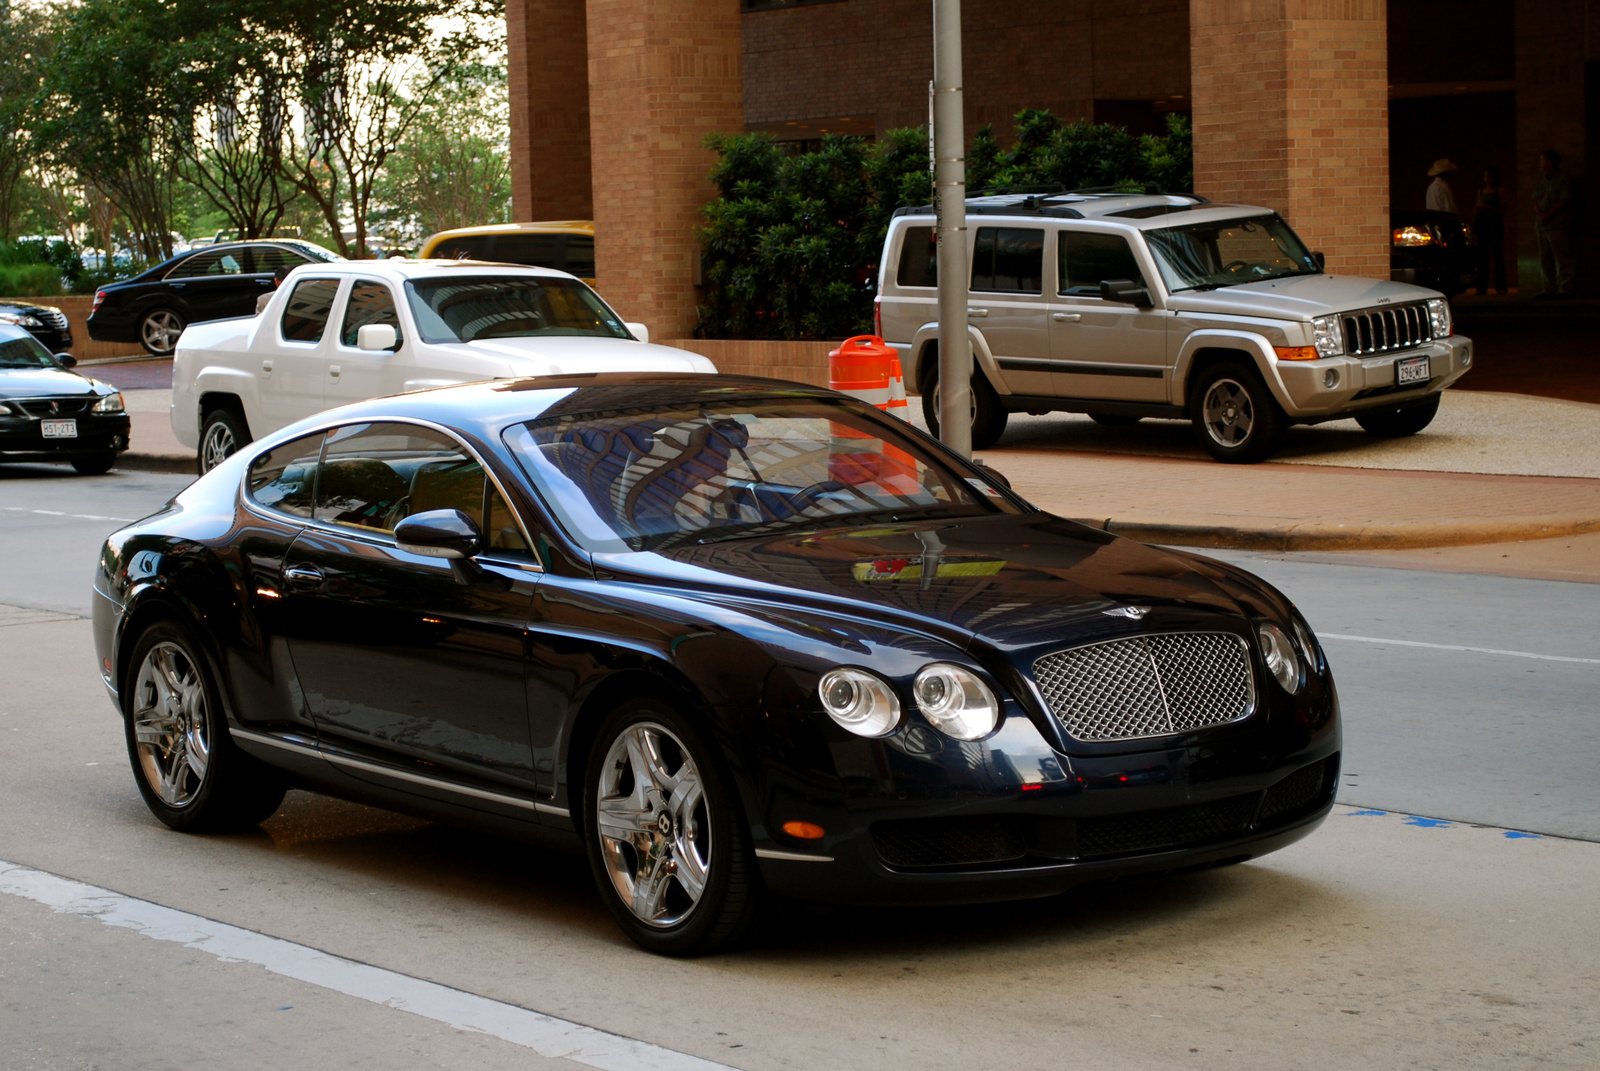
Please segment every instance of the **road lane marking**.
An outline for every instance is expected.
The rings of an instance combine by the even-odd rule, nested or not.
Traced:
[[[73,519],[81,519],[103,521],[112,521],[130,523],[136,519],[101,515],[76,514],[58,511],[21,507],[3,507],[8,512],[24,512],[32,514]]]
[[[1450,645],[1394,639],[1325,633],[1318,633],[1319,638],[1384,645],[1392,645],[1460,652],[1476,653],[1569,663],[1600,665],[1600,658],[1590,658],[1548,655],[1530,652],[1456,645]]]
[[[0,860],[0,892],[23,897],[65,914],[75,914],[215,955],[219,960],[248,962],[283,976],[434,1020],[460,1030],[487,1034],[530,1049],[547,1058],[563,1059],[607,1071],[733,1071],[726,1065],[579,1024],[517,1006],[340,957],[305,946]]]

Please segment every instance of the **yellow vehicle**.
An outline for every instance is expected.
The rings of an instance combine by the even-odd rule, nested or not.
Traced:
[[[591,220],[569,220],[486,225],[438,232],[424,241],[418,255],[419,259],[471,259],[552,268],[569,272],[593,286],[595,282],[594,227]]]

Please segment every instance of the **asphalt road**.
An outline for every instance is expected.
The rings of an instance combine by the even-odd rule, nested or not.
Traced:
[[[1325,638],[1348,718],[1344,806],[1309,840],[1243,867],[1020,904],[919,911],[778,910],[750,950],[695,962],[642,955],[620,937],[594,896],[581,861],[299,792],[254,834],[203,838],[171,834],[149,817],[132,784],[118,722],[94,674],[85,611],[94,549],[116,520],[157,509],[186,478],[142,473],[89,478],[46,469],[0,471],[0,605],[0,634],[0,1068],[339,1067],[796,1067],[1417,1068],[1595,1067],[1600,1040],[1600,924],[1593,911],[1600,845],[1521,832],[1529,829],[1600,840],[1595,801],[1597,663],[1526,658],[1600,659],[1595,586],[1238,557],[1293,596]]]

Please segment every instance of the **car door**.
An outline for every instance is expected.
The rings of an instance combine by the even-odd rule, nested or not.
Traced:
[[[165,278],[167,289],[182,302],[189,323],[252,315],[259,288],[246,269],[247,250],[243,247],[225,247],[207,251],[186,259],[170,270]]]
[[[1047,395],[1051,393],[1049,309],[1043,291],[1045,229],[1041,227],[979,227],[974,238],[968,313],[969,322],[981,333],[1012,394]]]
[[[405,389],[405,375],[401,351],[405,343],[393,293],[388,285],[380,281],[358,278],[353,281],[345,297],[337,340],[327,366],[324,388],[325,405],[329,408],[354,401],[400,393]],[[369,324],[386,324],[395,327],[398,342],[391,350],[363,351],[357,345],[360,328]]]
[[[1166,334],[1169,315],[1155,308],[1141,309],[1130,303],[1103,300],[1099,295],[1102,280],[1129,279],[1149,288],[1149,281],[1139,265],[1127,238],[1119,232],[1093,230],[1065,225],[1057,238],[1057,289],[1050,306],[1051,353],[1054,370],[1054,394],[1069,398],[1162,402],[1167,400],[1166,377],[1168,373]]]
[[[296,675],[327,752],[378,762],[350,768],[353,776],[385,782],[389,767],[427,776],[531,790],[533,776],[524,671],[526,623],[539,570],[525,557],[497,553],[493,543],[499,522],[490,522],[491,550],[476,560],[485,573],[478,582],[464,583],[446,560],[412,554],[396,546],[392,527],[407,515],[435,509],[458,508],[485,527],[486,493],[493,485],[472,453],[443,432],[405,423],[345,425],[329,433],[319,468],[313,524],[294,542],[287,559],[285,601],[295,624],[288,640]]]
[[[292,291],[275,323],[265,323],[258,329],[255,346],[259,363],[261,409],[267,426],[252,429],[257,437],[327,408],[325,382],[332,343],[327,326],[342,282],[338,277],[302,277],[295,280]]]

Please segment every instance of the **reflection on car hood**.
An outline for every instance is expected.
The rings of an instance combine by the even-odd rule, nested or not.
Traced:
[[[1043,513],[876,526],[733,540],[652,553],[596,555],[596,568],[608,575],[757,597],[829,611],[850,613],[941,635],[961,643],[975,635],[1000,648],[1018,649],[1127,633],[1135,620],[1118,610],[1128,606],[1145,607],[1151,624],[1185,628],[1224,618],[1243,621],[1240,605],[1194,559],[1110,536]]]
[[[691,372],[714,373],[717,369],[707,358],[684,350],[629,340],[574,336],[533,337],[480,339],[467,344],[474,352],[493,355],[508,360],[514,375],[544,375],[595,372]]]
[[[0,369],[0,398],[23,398],[39,396],[55,396],[96,393],[94,383],[87,378],[69,371],[50,369]]]
[[[1312,275],[1240,284],[1212,291],[1182,292],[1172,295],[1169,305],[1180,313],[1212,313],[1230,315],[1248,315],[1304,321],[1320,315],[1369,308],[1377,305],[1410,303],[1441,296],[1438,292],[1404,283],[1344,276]]]

